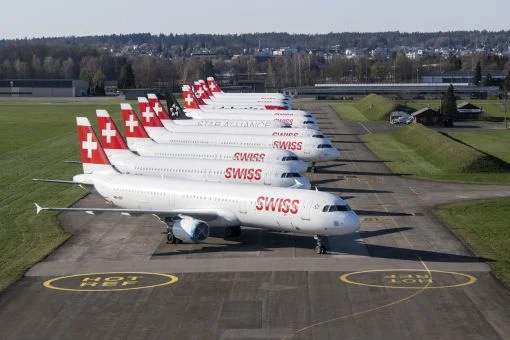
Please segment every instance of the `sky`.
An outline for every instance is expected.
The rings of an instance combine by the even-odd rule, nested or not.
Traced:
[[[156,34],[183,33],[239,33],[272,32],[306,33],[399,31],[404,32],[427,32],[461,30],[482,30],[497,31],[510,29],[510,0],[427,0],[423,1],[405,0],[307,0],[256,0],[252,1],[214,0],[209,1],[197,0],[164,0],[160,1],[148,0],[100,0],[71,1],[67,0],[26,0],[22,1],[6,1],[2,5],[2,17],[0,21],[0,39],[51,36],[75,36],[148,32]]]

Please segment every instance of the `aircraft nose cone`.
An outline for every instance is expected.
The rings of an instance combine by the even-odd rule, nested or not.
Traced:
[[[301,174],[307,172],[308,168],[307,164],[303,161],[301,160],[297,160],[299,161],[294,161],[293,167],[292,167],[294,171],[299,173]]]
[[[348,233],[357,232],[360,228],[361,224],[360,220],[358,216],[354,211],[350,211],[347,215],[344,220],[344,227]]]

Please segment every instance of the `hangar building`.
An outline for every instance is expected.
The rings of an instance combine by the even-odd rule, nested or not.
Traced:
[[[88,82],[82,80],[60,79],[0,79],[0,97],[69,97],[88,96]]]

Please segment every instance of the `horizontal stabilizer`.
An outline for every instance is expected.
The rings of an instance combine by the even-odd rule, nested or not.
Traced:
[[[32,179],[33,181],[44,182],[53,183],[66,184],[85,185],[92,185],[89,183],[79,182],[66,180],[62,180],[44,179]]]

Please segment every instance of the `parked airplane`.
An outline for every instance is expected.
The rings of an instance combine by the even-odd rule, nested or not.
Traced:
[[[220,112],[224,111],[232,113],[249,113],[259,115],[272,115],[289,117],[300,116],[309,118],[313,118],[311,113],[301,110],[291,110],[287,109],[283,110],[261,110],[260,108],[250,109],[249,107],[241,108],[236,108],[235,106],[228,103],[215,104],[206,104],[203,99],[197,97],[191,86],[186,84],[181,87],[185,104],[185,108],[195,109],[199,108],[207,112]],[[207,92],[203,91],[202,92],[205,96]],[[191,106],[194,101],[195,105]],[[241,99],[239,103],[243,103]],[[245,103],[249,106],[249,102]]]
[[[187,126],[179,125],[172,121],[169,116],[164,113],[159,105],[153,109],[148,99],[144,97],[138,97],[139,109],[142,115],[154,115],[156,108],[159,112],[157,115],[166,129],[172,132],[183,133],[207,133],[247,135],[283,136],[296,137],[310,136],[316,138],[327,138],[320,132],[312,129],[300,128],[264,128],[237,128],[233,129],[229,127],[191,126]]]
[[[207,83],[208,87],[215,97],[245,98],[253,97],[264,98],[270,98],[279,99],[283,100],[286,99],[290,100],[290,98],[280,93],[226,93],[221,90],[220,86],[214,78],[215,77],[207,77]]]
[[[289,137],[232,135],[204,134],[198,135],[190,133],[176,133],[166,130],[159,119],[155,114],[146,114],[142,116],[142,124],[150,137],[158,143],[177,144],[230,146],[273,148],[288,150],[293,152],[302,160],[308,162],[312,162],[312,171],[316,162],[333,160],[339,157],[340,153],[327,139],[307,137]],[[130,128],[136,124],[138,120],[134,111],[129,104],[123,103],[121,109],[125,125]]]
[[[134,111],[132,121],[127,110],[123,113],[125,134],[128,147],[132,150],[143,156],[152,156],[176,158],[198,159],[221,160],[231,160],[247,162],[256,162],[277,164],[281,163],[290,168],[293,172],[304,173],[307,169],[306,163],[301,160],[292,152],[287,150],[268,148],[225,146],[194,145],[184,144],[170,144],[156,143],[150,138]],[[115,127],[112,120],[111,128]]]
[[[199,181],[183,179],[166,179],[155,177],[120,174],[110,163],[106,154],[89,136],[94,135],[89,128],[80,126],[78,132],[81,140],[86,140],[80,146],[84,173],[74,176],[72,181],[46,180],[50,182],[73,183],[93,187],[96,192],[120,208],[73,208],[41,207],[36,203],[37,213],[44,211],[79,211],[91,214],[113,212],[129,215],[151,214],[156,216],[167,225],[167,239],[171,244],[177,241],[190,242],[203,242],[208,238],[210,227],[225,227],[225,236],[236,236],[240,234],[242,226],[297,232],[316,236],[317,242],[316,253],[326,253],[325,237],[332,235],[342,235],[358,231],[360,224],[359,218],[342,199],[328,193],[315,191],[239,184],[209,183],[205,185]]]
[[[239,183],[308,189],[311,187],[310,181],[299,173],[292,170],[292,168],[283,163],[276,164],[268,163],[225,160],[203,160],[157,157],[142,157],[129,150],[113,121],[106,110],[96,110],[101,139],[101,143],[113,166],[121,173],[139,175],[156,176],[166,178],[185,178],[212,182]],[[80,145],[94,139],[93,131],[87,118],[78,119],[79,128],[88,128],[89,132],[79,135],[80,138],[85,137],[88,139],[80,140]]]
[[[203,111],[200,109],[189,109],[183,110],[182,108],[173,95],[172,95],[167,98],[167,102],[169,109],[172,113],[172,114],[179,118],[178,124],[179,123],[186,120],[221,120],[225,121],[244,120],[254,120],[266,122],[276,121],[291,127],[296,128],[302,127],[305,128],[318,130],[319,127],[315,120],[310,120],[306,117],[296,119],[270,115],[254,115],[241,111],[235,114],[235,116],[228,112],[226,113],[212,113]]]
[[[273,111],[269,110],[242,110],[220,109],[207,109],[206,106],[200,104],[200,103],[191,90],[189,90],[189,85],[183,85],[183,95],[185,104],[185,112],[186,116],[197,119],[207,118],[214,119],[270,119],[286,123],[295,128],[301,127],[315,129],[319,129],[316,119],[309,113],[303,111],[297,112],[294,110]]]
[[[291,109],[291,105],[287,99],[283,100],[277,99],[268,99],[251,97],[243,98],[233,98],[223,97],[215,98],[214,96],[210,96],[205,84],[203,85],[197,80],[193,85],[189,85],[191,89],[199,100],[205,104],[208,108],[223,109],[227,108],[230,109],[243,109],[266,110],[286,110]]]
[[[252,128],[288,128],[291,126],[286,123],[274,120],[271,117],[265,120],[255,120],[251,119],[247,120],[234,120],[230,115],[230,119],[190,119],[190,117],[185,116],[184,112],[178,103],[174,98],[167,98],[167,104],[169,104],[169,112],[171,109],[171,116],[169,113],[163,106],[155,94],[148,94],[147,97],[152,108],[162,121],[170,119],[177,125],[182,126],[216,127],[229,128],[233,130],[239,129]]]

